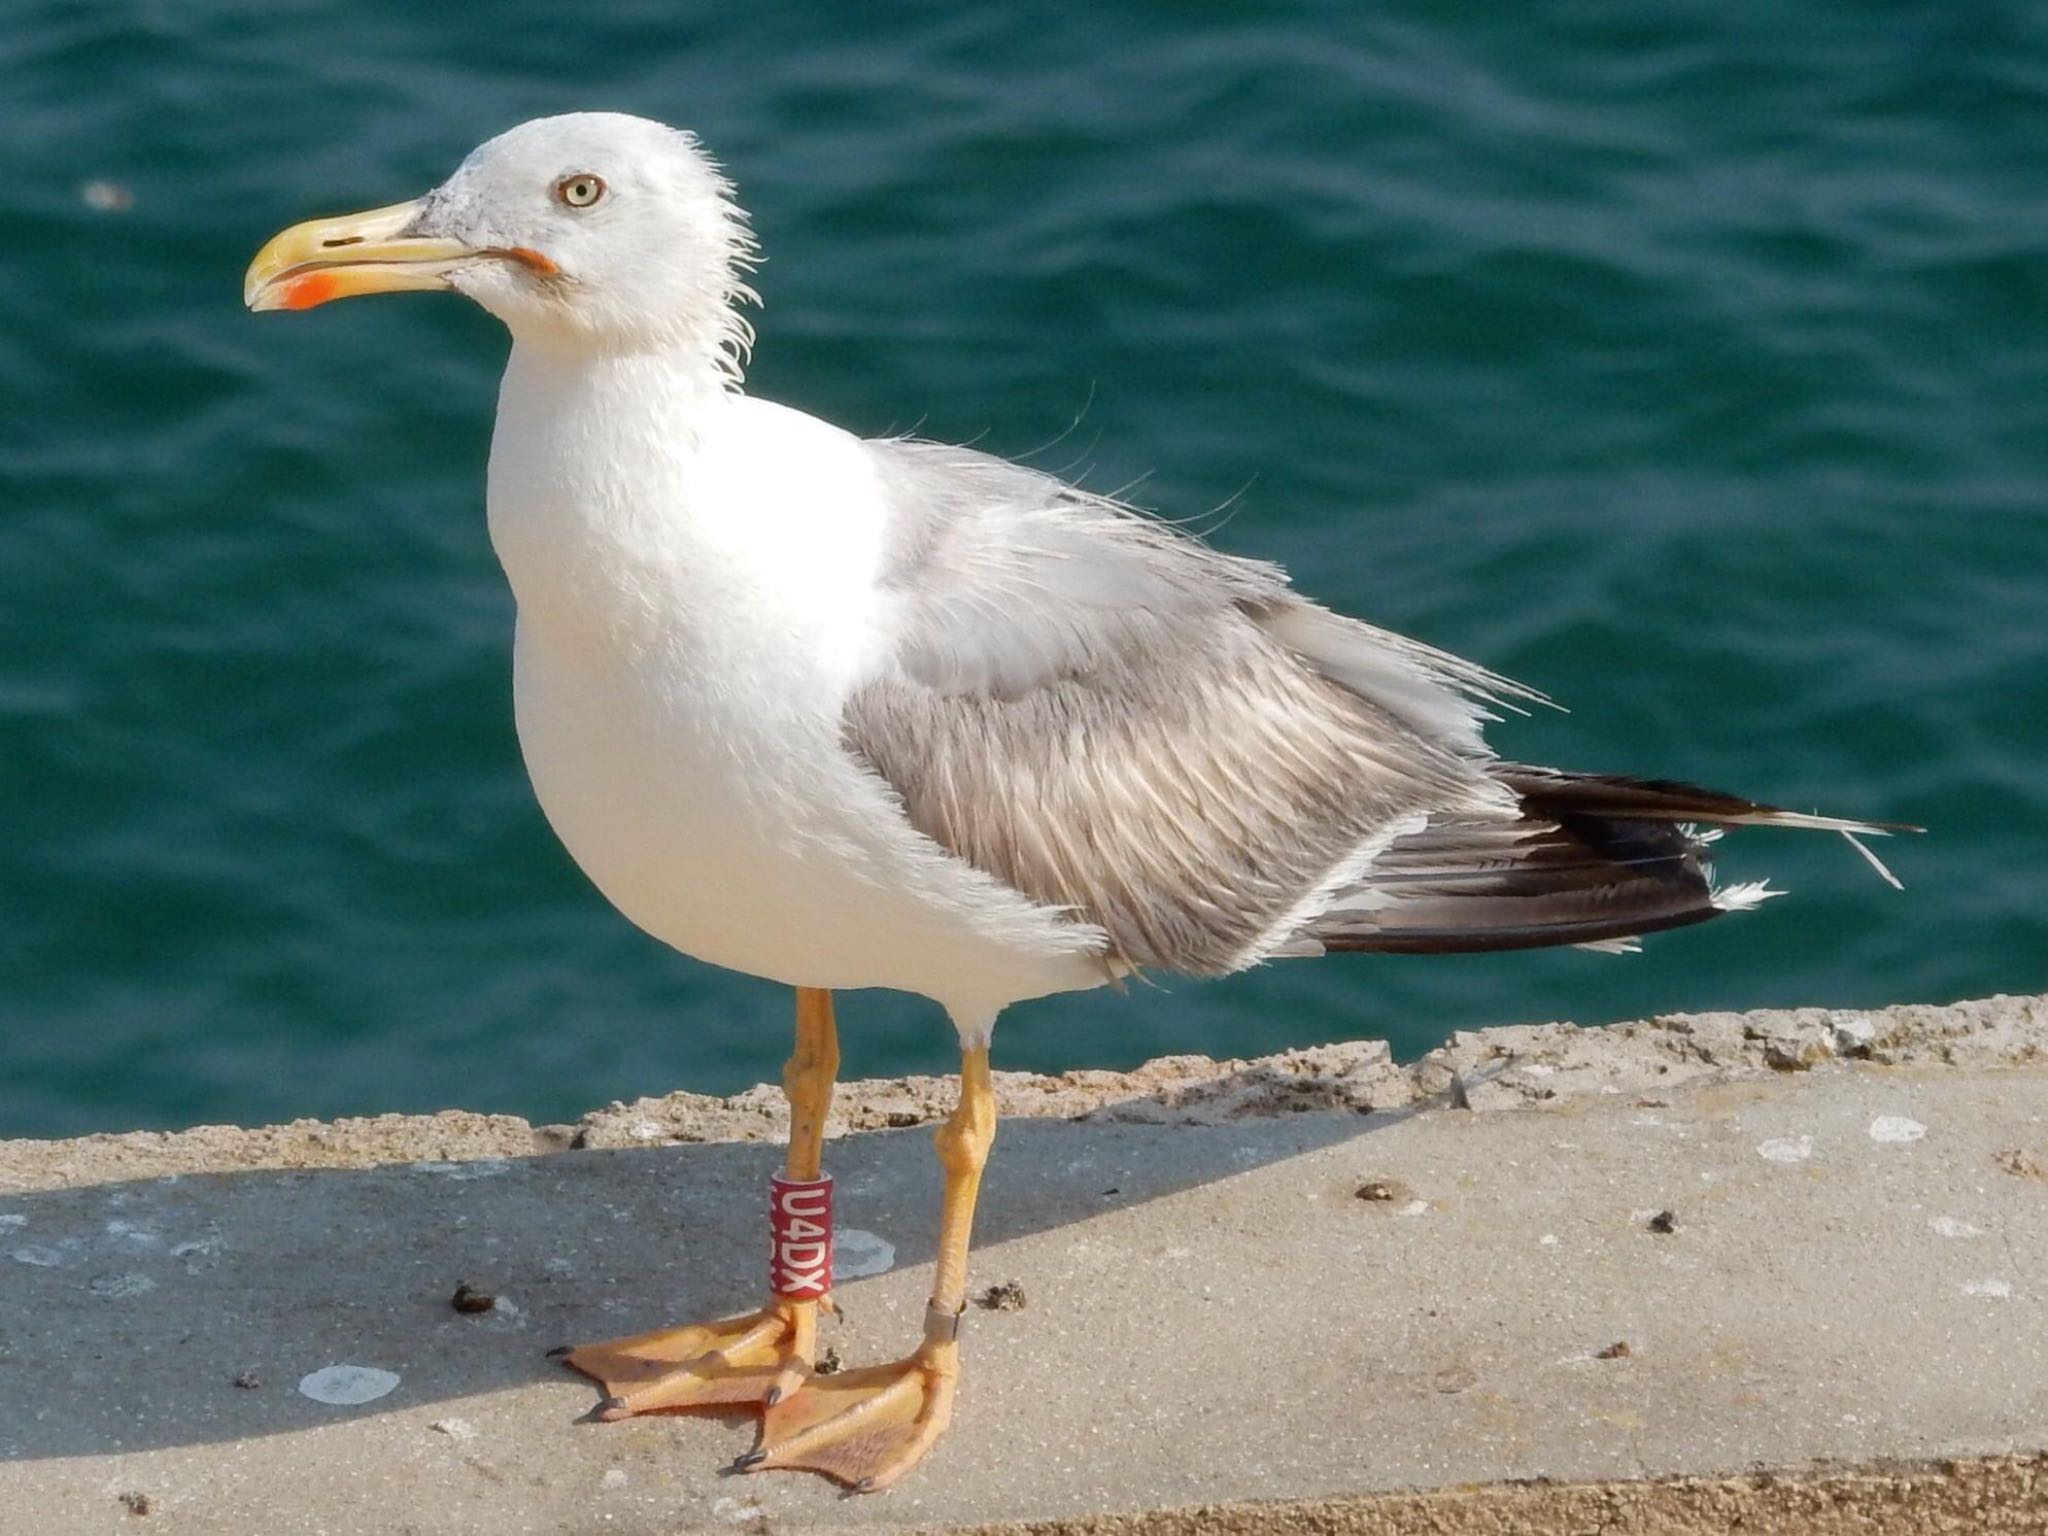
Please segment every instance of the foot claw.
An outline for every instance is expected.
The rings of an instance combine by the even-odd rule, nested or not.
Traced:
[[[574,1345],[565,1344],[549,1349],[544,1357],[551,1359],[561,1359],[573,1352]]]
[[[800,1391],[809,1376],[807,1357],[814,1351],[814,1327],[802,1303],[777,1301],[756,1314],[550,1352],[551,1356],[596,1382],[604,1395],[593,1411],[598,1420],[609,1421],[655,1411],[737,1407],[785,1401]]]
[[[734,1472],[747,1472],[767,1459],[768,1451],[761,1449],[757,1449],[743,1454],[736,1458],[730,1466]]]

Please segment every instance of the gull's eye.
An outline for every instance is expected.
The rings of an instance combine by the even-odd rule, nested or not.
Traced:
[[[579,209],[588,208],[602,199],[606,191],[606,184],[600,177],[589,173],[577,173],[566,177],[556,184],[554,191],[558,200],[568,207]]]

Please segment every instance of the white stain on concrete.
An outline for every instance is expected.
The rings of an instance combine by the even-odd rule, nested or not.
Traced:
[[[1931,1218],[1928,1225],[1938,1235],[1946,1238],[1959,1239],[1975,1238],[1982,1235],[1982,1229],[1972,1224],[1951,1216],[1944,1215]]]
[[[1812,1157],[1814,1149],[1813,1139],[1809,1134],[1793,1137],[1770,1138],[1757,1146],[1758,1154],[1768,1160],[1783,1164],[1792,1164],[1807,1161]]]
[[[69,1256],[62,1248],[53,1245],[32,1243],[18,1246],[11,1250],[10,1257],[16,1262],[33,1267],[44,1268],[60,1267],[68,1262]]]
[[[852,1279],[885,1273],[895,1266],[895,1249],[893,1245],[873,1232],[855,1228],[844,1228],[835,1233],[833,1263],[835,1278]]]
[[[27,1225],[28,1219],[25,1214],[8,1212],[0,1212],[0,1232],[15,1231],[22,1229]]]
[[[378,1368],[347,1364],[335,1364],[309,1373],[299,1380],[297,1389],[302,1395],[316,1402],[334,1406],[354,1406],[381,1399],[396,1389],[401,1379],[397,1373]]]
[[[467,1441],[476,1439],[479,1432],[472,1422],[461,1418],[445,1418],[431,1422],[428,1429],[459,1441]]]
[[[490,1308],[474,1320],[476,1326],[495,1332],[513,1332],[525,1330],[529,1325],[529,1318],[523,1309],[509,1297],[500,1295],[495,1297]]]
[[[1963,1294],[1969,1296],[2001,1299],[2010,1297],[2012,1290],[2010,1283],[2000,1278],[1988,1278],[1964,1283],[1960,1288]]]
[[[103,1273],[92,1278],[88,1283],[88,1289],[94,1296],[107,1300],[126,1300],[149,1294],[157,1288],[155,1280],[139,1272],[127,1271]]]
[[[1927,1126],[1908,1117],[1896,1115],[1883,1115],[1874,1119],[1869,1125],[1868,1132],[1872,1140],[1881,1143],[1900,1144],[1918,1141],[1926,1135]]]
[[[485,1158],[460,1162],[426,1160],[409,1164],[410,1171],[437,1175],[459,1182],[463,1182],[502,1175],[510,1169],[510,1161],[500,1158]]]

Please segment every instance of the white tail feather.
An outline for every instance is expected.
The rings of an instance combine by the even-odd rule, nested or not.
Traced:
[[[1866,829],[1851,830],[1843,827],[1840,834],[1869,864],[1883,880],[1896,890],[1903,890],[1903,884],[1860,838],[1858,832]],[[1890,835],[1881,829],[1875,829],[1878,835]]]
[[[1752,910],[1766,900],[1781,896],[1786,892],[1769,889],[1766,879],[1719,888],[1711,892],[1710,898],[1714,906],[1721,911],[1731,912]]]
[[[1572,946],[1577,949],[1598,953],[1614,955],[1625,955],[1639,953],[1642,948],[1640,938],[1633,936],[1583,942]]]

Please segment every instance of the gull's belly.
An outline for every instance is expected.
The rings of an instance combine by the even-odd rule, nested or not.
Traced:
[[[794,985],[839,988],[883,986],[918,992],[947,1003],[1007,1000],[1096,984],[1101,968],[1050,921],[1020,944],[1014,913],[933,870],[914,833],[874,814],[887,797],[840,748],[831,721],[763,710],[764,695],[734,678],[714,689],[547,647],[522,623],[515,649],[515,707],[522,750],[541,807],[573,858],[618,910],[653,936],[698,959]]]
[[[515,654],[515,706],[522,749],[537,796],[552,825],[579,866],[629,919],[674,947],[705,961],[798,984],[847,985],[856,955],[888,937],[863,920],[860,882],[845,861],[822,856],[830,839],[816,808],[822,786],[801,781],[796,762],[733,737],[732,724],[645,690],[640,679],[601,668],[563,664],[523,630]]]

